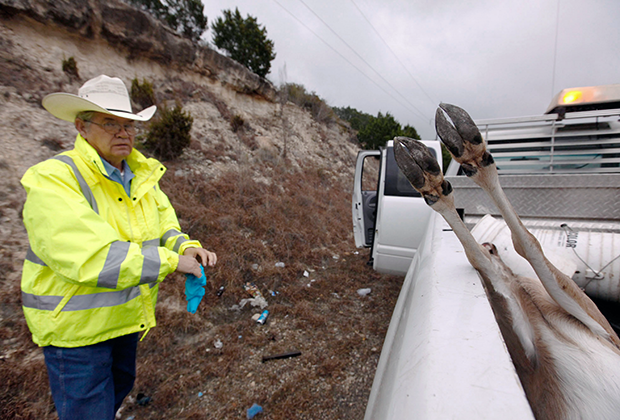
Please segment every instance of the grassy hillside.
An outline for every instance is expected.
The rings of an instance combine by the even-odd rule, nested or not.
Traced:
[[[306,109],[276,100],[275,87],[211,52],[171,47],[174,40],[169,32],[158,33],[154,23],[133,11],[126,20],[127,6],[115,1],[0,1],[0,118],[3,122],[0,167],[0,419],[56,419],[41,350],[32,343],[21,309],[20,274],[28,243],[20,215],[25,195],[18,181],[28,167],[72,147],[75,132],[71,124],[53,118],[40,105],[43,95],[60,91],[76,93],[82,82],[101,73],[120,77],[129,85],[135,77],[152,82],[159,103],[178,102],[194,117],[191,145],[178,160],[163,163],[169,168],[161,184],[177,210],[183,230],[219,254],[218,266],[208,271],[207,293],[196,315],[185,311],[184,276],[170,275],[161,286],[157,311],[158,324],[139,345],[138,380],[119,417],[123,419],[242,419],[253,402],[263,406],[265,419],[362,419],[383,340],[402,279],[379,275],[366,266],[367,251],[356,252],[351,233],[350,198],[355,153],[360,147],[351,141],[350,129],[334,120],[319,121]],[[270,316],[264,326],[251,319],[262,310],[239,303],[250,297],[243,284],[253,282],[267,299]],[[262,357],[294,350],[302,352],[299,357],[262,362]],[[62,62],[74,56],[79,76],[62,71]],[[372,288],[369,296],[358,296],[357,289]],[[96,19],[103,13],[114,18],[104,21]],[[166,53],[185,54],[180,58]]]
[[[298,170],[288,170],[282,167],[265,167],[268,184],[249,177],[250,170],[230,170],[210,182],[166,176],[162,185],[178,211],[183,229],[219,255],[218,267],[209,271],[207,293],[196,314],[185,311],[184,276],[173,274],[162,284],[157,309],[158,324],[139,345],[138,381],[119,418],[154,419],[204,419],[243,418],[245,411],[255,402],[263,407],[265,419],[358,419],[362,417],[382,343],[400,285],[400,278],[378,275],[366,266],[367,252],[357,253],[351,241],[348,191],[343,183],[327,178],[320,168],[309,166]],[[54,415],[41,351],[32,344],[21,312],[18,284],[0,288],[3,316],[0,333],[4,348],[0,374],[0,418],[54,419]],[[241,300],[251,297],[242,287],[247,282],[253,282],[267,299],[270,315],[265,325],[257,324],[251,316],[262,311],[249,305],[237,309]],[[262,363],[262,357],[293,350],[302,351],[299,357]],[[140,393],[152,400],[145,406],[136,403]],[[356,291],[368,287],[372,289],[371,295],[360,297]],[[221,296],[216,292],[224,286]],[[214,345],[219,339],[221,348]]]

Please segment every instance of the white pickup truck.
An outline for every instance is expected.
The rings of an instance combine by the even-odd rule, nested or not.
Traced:
[[[369,265],[381,272],[406,275],[383,346],[366,411],[365,420],[438,419],[533,419],[531,411],[476,271],[468,263],[461,245],[442,218],[428,207],[399,170],[394,159],[392,141],[379,151],[361,151],[358,156],[352,204],[353,228],[357,247],[370,247]],[[565,89],[555,97],[544,115],[538,116],[476,121],[498,168],[503,188],[525,224],[541,243],[549,259],[559,268],[568,274],[594,299],[616,329],[620,328],[620,203],[620,85]],[[495,243],[503,259],[516,273],[533,276],[533,271],[513,250],[510,238],[497,210],[480,188],[459,172],[459,166],[453,161],[444,173],[454,188],[455,204],[478,241]],[[441,158],[439,141],[423,142]]]

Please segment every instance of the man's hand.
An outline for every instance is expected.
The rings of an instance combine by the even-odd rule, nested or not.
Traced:
[[[183,255],[195,258],[196,259],[201,262],[204,267],[205,266],[214,267],[217,261],[217,257],[215,253],[202,248],[186,248]]]
[[[176,271],[187,274],[192,274],[195,276],[200,278],[202,275],[201,268],[200,264],[196,258],[190,256],[184,255],[179,255],[179,262]]]

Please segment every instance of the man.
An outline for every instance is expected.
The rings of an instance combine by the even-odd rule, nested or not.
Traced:
[[[135,121],[148,121],[156,111],[155,105],[134,115],[126,87],[120,79],[102,75],[88,81],[80,88],[78,96],[66,93],[50,94],[43,99],[43,106],[56,117],[74,123],[78,132],[74,149],[35,165],[26,172],[21,181],[27,193],[23,214],[30,244],[22,274],[22,300],[24,313],[35,343],[43,348],[52,394],[60,419],[112,419],[134,383],[138,334],[155,326],[155,307],[159,282],[174,271],[202,277],[201,266],[215,266],[216,255],[182,233],[174,210],[158,183],[166,169],[157,160],[146,158],[133,148],[136,132]]]

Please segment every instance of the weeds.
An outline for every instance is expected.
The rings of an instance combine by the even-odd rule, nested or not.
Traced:
[[[366,254],[352,254],[348,184],[328,175],[325,169],[309,165],[296,172],[279,167],[270,168],[270,185],[256,181],[252,165],[222,173],[217,180],[207,181],[173,176],[177,165],[173,161],[161,184],[177,211],[182,229],[218,255],[217,267],[207,270],[208,283],[206,294],[195,315],[185,311],[183,275],[171,274],[160,286],[157,308],[157,328],[153,329],[139,345],[137,381],[120,418],[182,419],[244,418],[246,410],[255,402],[264,407],[266,419],[362,419],[379,353],[400,285],[401,278],[380,275],[366,267]],[[52,420],[55,416],[41,352],[33,345],[22,316],[9,325],[5,316],[0,331],[5,348],[9,340],[16,353],[0,361],[0,418],[18,418]],[[270,316],[265,326],[251,321],[254,308],[231,309],[249,295],[242,288],[246,281],[253,281],[268,299]],[[301,351],[301,357],[261,363],[262,356],[294,349]],[[8,298],[0,287],[0,298],[20,312],[17,289]],[[144,407],[134,403],[138,392],[150,396],[153,401]],[[362,287],[372,287],[372,294],[361,299],[355,291]],[[224,346],[219,349],[212,344],[219,338]],[[224,294],[218,297],[215,292],[224,285]],[[285,267],[276,267],[275,262],[285,262]]]
[[[240,128],[244,126],[244,119],[240,116],[241,115],[235,114],[231,120],[231,127],[232,131],[236,133]]]
[[[73,56],[72,56],[67,59],[63,59],[62,62],[62,68],[63,72],[67,74],[70,78],[74,78],[78,80],[80,79],[79,73],[76,60]]]
[[[331,107],[321,98],[314,92],[308,93],[304,86],[294,83],[290,83],[281,88],[284,95],[286,95],[288,101],[290,101],[310,112],[313,117],[317,122],[326,123],[335,122],[336,116]]]

